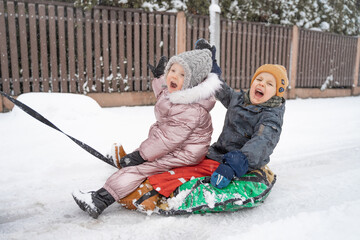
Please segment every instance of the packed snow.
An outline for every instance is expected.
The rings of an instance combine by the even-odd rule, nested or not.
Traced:
[[[113,204],[96,220],[91,218],[76,205],[71,195],[73,189],[90,190],[98,190],[115,169],[89,154],[64,135],[32,118],[16,107],[9,113],[0,113],[0,136],[1,150],[0,173],[0,239],[203,239],[287,239],[295,240],[314,239],[359,239],[360,200],[360,97],[352,97],[317,99],[299,99],[287,101],[282,135],[279,143],[271,158],[270,167],[277,175],[277,181],[271,193],[263,205],[252,209],[247,209],[232,213],[222,213],[199,215],[171,216],[151,215],[124,209],[118,204]],[[152,106],[132,107],[102,108],[92,99],[83,95],[44,93],[31,93],[21,95],[18,99],[35,109],[66,133],[84,142],[106,155],[113,142],[121,142],[127,152],[133,152],[146,137],[150,126],[155,120]],[[221,131],[225,112],[224,107],[218,102],[212,112],[214,130],[212,142],[216,141]]]

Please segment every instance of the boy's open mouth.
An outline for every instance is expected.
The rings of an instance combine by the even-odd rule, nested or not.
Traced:
[[[177,84],[176,83],[171,81],[170,83],[170,87],[173,88],[177,88]]]
[[[259,98],[263,96],[264,94],[261,90],[257,89],[255,91],[255,96],[259,97]]]

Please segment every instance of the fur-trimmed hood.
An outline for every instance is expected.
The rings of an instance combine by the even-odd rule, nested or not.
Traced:
[[[174,104],[189,104],[199,102],[199,101],[208,99],[210,97],[215,95],[215,92],[221,88],[222,81],[219,78],[217,74],[211,73],[210,73],[204,81],[196,86],[195,87],[182,90],[171,93],[168,96],[170,102]]]

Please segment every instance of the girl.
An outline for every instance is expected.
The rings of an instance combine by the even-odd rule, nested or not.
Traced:
[[[150,128],[148,137],[135,152],[129,154],[121,159],[120,164],[122,168],[109,177],[104,186],[98,190],[85,193],[78,191],[73,193],[74,199],[81,209],[87,212],[91,217],[96,218],[111,204],[125,197],[131,193],[149,176],[165,172],[174,168],[191,165],[195,165],[202,161],[209,147],[213,128],[209,111],[214,107],[216,101],[214,96],[216,91],[220,89],[222,83],[216,74],[210,73],[212,65],[211,51],[205,49],[185,52],[172,57],[166,65],[164,74],[158,78],[161,73],[156,75],[152,83],[154,92],[157,98],[157,102],[154,109],[157,121]],[[167,83],[164,88],[163,82]]]

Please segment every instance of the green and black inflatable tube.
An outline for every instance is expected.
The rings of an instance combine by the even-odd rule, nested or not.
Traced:
[[[234,180],[226,187],[222,189],[218,189],[210,184],[210,177],[197,178],[189,181],[181,185],[177,190],[173,199],[180,198],[181,205],[165,210],[160,209],[158,213],[165,215],[200,214],[222,212],[233,212],[245,208],[250,208],[255,207],[263,203],[268,196],[272,188],[276,181],[276,176],[268,169],[262,169],[250,172],[241,177]],[[169,205],[171,208],[171,199],[169,199]]]

